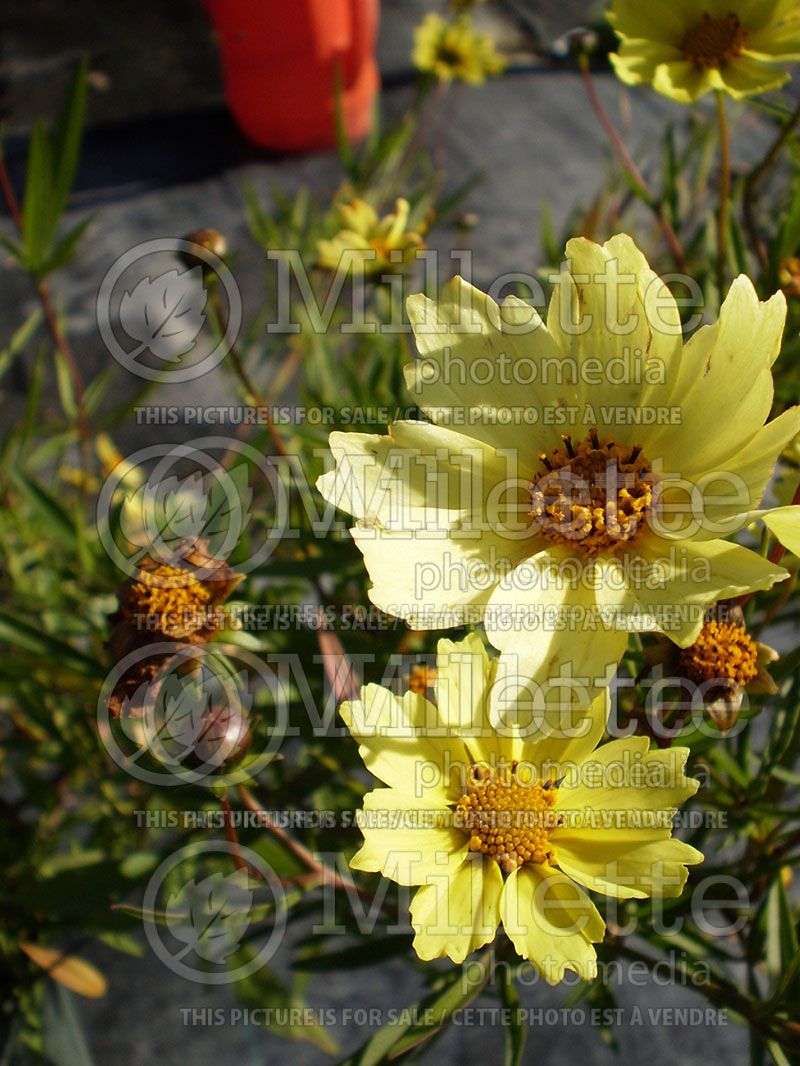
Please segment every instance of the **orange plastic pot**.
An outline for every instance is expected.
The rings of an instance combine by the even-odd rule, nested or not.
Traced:
[[[341,85],[342,110],[348,138],[356,140],[367,132],[379,78],[374,54],[378,19],[378,0],[203,0],[217,32],[228,104],[239,126],[250,139],[264,147],[292,152],[335,145],[335,100],[337,77]]]

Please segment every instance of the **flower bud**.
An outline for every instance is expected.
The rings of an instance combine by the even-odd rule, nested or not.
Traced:
[[[224,235],[215,229],[207,227],[186,235],[184,239],[192,243],[199,245],[218,257],[223,260],[228,253],[228,245],[227,240]]]
[[[252,738],[247,717],[242,707],[225,705],[211,707],[204,713],[192,751],[193,759],[204,765],[215,768],[233,764],[248,751]]]
[[[800,298],[800,258],[794,257],[781,261],[778,270],[778,280],[786,296],[789,297]]]

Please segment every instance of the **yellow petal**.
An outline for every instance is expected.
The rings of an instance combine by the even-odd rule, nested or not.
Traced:
[[[489,714],[489,700],[496,673],[496,659],[490,659],[483,642],[477,633],[473,632],[461,641],[440,640],[437,647],[436,678],[436,701],[441,719],[454,734],[461,736],[474,761],[491,763],[493,758],[504,755],[511,760],[514,756],[510,748],[492,727]]]
[[[621,81],[629,85],[648,83],[652,81],[656,70],[661,63],[681,59],[679,51],[664,43],[637,39],[625,39],[617,53],[612,53],[609,57],[615,72]]]
[[[761,518],[764,523],[782,545],[795,555],[800,556],[800,506],[795,505],[775,508],[762,513]]]
[[[498,864],[492,859],[477,853],[470,853],[464,863],[451,875],[437,875],[416,893],[410,907],[411,922],[416,934],[413,945],[419,958],[427,961],[447,955],[454,963],[462,963],[471,952],[494,940],[499,922],[499,902],[503,887],[503,878]]]
[[[641,629],[661,631],[682,648],[696,640],[702,625],[704,608],[716,601],[771,587],[788,576],[786,570],[769,562],[756,553],[733,543],[721,540],[669,542],[649,533],[640,541],[640,566],[634,571],[636,580],[630,583],[630,594],[647,617],[641,619]]]
[[[694,5],[686,0],[680,0],[676,3],[663,3],[643,5],[635,0],[614,0],[608,17],[618,34],[630,37],[674,43],[679,40],[685,31],[692,23]]]
[[[565,702],[557,712],[555,707],[549,709],[547,715],[542,717],[536,732],[524,738],[521,745],[520,756],[525,763],[540,769],[539,778],[561,777],[568,768],[580,765],[589,758],[605,732],[611,706],[610,690],[604,689],[585,710]]]
[[[363,810],[359,816],[359,823],[365,843],[349,862],[353,869],[369,872],[378,872],[402,885],[424,884],[438,876],[452,874],[468,855],[468,842],[464,832],[452,827],[452,811],[428,797],[422,801],[413,795],[392,788],[375,790],[364,795]]]
[[[696,331],[684,347],[670,400],[681,409],[680,424],[660,427],[648,435],[647,454],[651,462],[662,458],[667,472],[677,472],[686,477],[719,467],[728,458],[739,452],[760,429],[768,417],[772,402],[773,387],[770,369],[780,349],[786,314],[786,300],[781,292],[766,301],[760,301],[749,278],[741,274],[733,283],[723,303],[718,321]]]
[[[471,500],[477,509],[485,493],[508,476],[508,466],[492,450],[459,433],[422,423],[401,422],[393,424],[388,435],[333,432],[328,442],[337,466],[318,480],[317,488],[328,502],[360,519],[367,519],[388,529],[429,531],[439,536],[462,517]]]
[[[382,686],[371,684],[361,690],[361,700],[342,703],[340,712],[352,735],[359,742],[359,753],[369,771],[387,785],[417,796],[421,802],[431,799],[444,803],[458,798],[464,791],[459,782],[465,781],[469,761],[463,743],[441,722],[436,708],[420,694],[408,691],[401,698]]]
[[[620,825],[609,824],[609,830],[650,828],[670,829],[673,811],[698,790],[698,781],[685,775],[684,769],[689,749],[678,747],[657,751],[649,751],[649,740],[644,737],[630,737],[612,741],[599,748],[575,770],[567,774],[559,787],[558,810],[564,815],[565,823],[551,834],[553,840],[581,837],[592,832],[598,813],[601,824],[597,831],[602,832],[603,819],[609,811]],[[664,818],[650,817],[652,812],[663,814]]]
[[[703,477],[703,505],[704,527],[712,530],[714,536],[730,536],[749,522],[747,512],[758,506],[771,479],[780,453],[800,431],[800,406],[789,409],[765,425],[740,452],[725,461],[719,481],[715,482],[707,473]]]
[[[739,0],[733,8],[729,0],[713,0],[717,6],[716,15],[723,16],[734,10],[742,24],[747,28],[749,38],[753,36],[754,32],[766,27],[783,17],[781,10],[782,6],[786,5],[790,6],[795,4],[797,0]]]
[[[620,233],[601,246],[582,237],[569,240],[566,251],[570,272],[561,274],[548,307],[547,326],[568,361],[577,368],[577,399],[582,411],[590,403],[596,416],[592,421],[602,436],[610,432],[619,443],[642,443],[642,429],[631,419],[622,420],[617,412],[666,403],[681,352],[681,322],[675,299],[628,235]]]
[[[603,919],[585,892],[561,872],[549,867],[526,864],[509,874],[499,904],[504,929],[520,956],[531,961],[550,985],[561,981],[566,970],[574,970],[583,980],[592,980],[597,974],[596,954],[592,944],[602,940],[605,930]]]
[[[389,436],[333,433],[329,441],[338,466],[318,480],[318,488],[325,499],[359,518],[359,525],[350,532],[363,554],[373,584],[369,598],[380,608],[420,629],[445,628],[480,621],[479,613],[465,614],[464,607],[482,608],[487,602],[498,579],[497,572],[507,572],[529,549],[514,531],[520,522],[524,528],[529,519],[520,519],[527,483],[508,470],[507,459],[481,443],[454,431],[422,423],[394,423]],[[498,501],[496,492],[512,477],[512,491]]]
[[[458,276],[444,286],[437,302],[419,294],[408,297],[407,310],[421,358],[405,368],[406,383],[412,398],[436,423],[458,425],[464,432],[497,447],[519,451],[521,425],[512,419],[522,416],[526,408],[538,410],[556,403],[560,391],[554,367],[560,360],[560,351],[534,308],[513,298],[500,305]],[[523,468],[526,462],[533,468],[541,447],[539,421],[533,425],[521,424],[528,442],[526,453],[519,454],[517,460]]]
[[[781,26],[767,26],[758,32],[750,34],[748,38],[746,53],[750,55],[755,55],[771,61],[788,61],[800,59],[800,19],[796,19]]]
[[[64,955],[61,951],[28,942],[21,942],[20,947],[30,959],[47,972],[51,978],[75,993],[91,998],[99,998],[105,995],[107,990],[107,982],[103,975],[91,964],[75,956]]]
[[[338,211],[343,229],[363,238],[370,238],[378,223],[378,216],[374,207],[362,199],[356,199],[339,205]]]
[[[692,103],[713,89],[718,79],[717,71],[701,68],[691,62],[684,60],[663,62],[656,69],[652,84],[655,90],[677,102],[687,104]]]
[[[637,843],[635,839],[619,841],[606,841],[602,830],[595,835],[588,835],[583,839],[560,840],[557,849],[557,862],[564,872],[589,889],[617,898],[676,897],[680,895],[688,877],[688,866],[703,861],[703,854],[682,841],[673,838]]]
[[[775,57],[766,57],[766,61],[746,52],[741,55],[734,61],[721,68],[721,75],[725,91],[732,97],[738,100],[779,88],[789,80],[789,73],[773,65],[775,61]]]
[[[558,680],[565,676],[588,681],[588,698],[575,697],[583,710],[594,696],[591,686],[603,687],[610,671],[619,662],[627,642],[627,632],[606,627],[598,616],[594,590],[582,579],[583,567],[559,567],[572,554],[568,548],[554,546],[527,559],[501,580],[492,594],[484,623],[490,642],[506,654],[498,669],[512,672],[515,678],[533,677],[540,689],[544,703],[551,703],[552,696],[547,694],[555,691],[562,702],[565,697],[565,687]]]

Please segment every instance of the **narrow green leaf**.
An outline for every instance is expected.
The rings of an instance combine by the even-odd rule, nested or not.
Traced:
[[[48,984],[44,995],[42,1007],[42,1033],[45,1061],[56,1066],[93,1066],[94,1061],[90,1052],[71,993],[59,985]]]
[[[22,239],[27,267],[37,275],[40,267],[47,254],[54,227],[52,180],[52,154],[48,134],[42,122],[36,122],[31,131],[22,209]]]
[[[348,139],[344,117],[344,95],[341,65],[337,64],[334,77],[334,109],[336,140],[339,157],[343,167],[350,178],[354,180],[357,176],[358,168],[353,148]]]
[[[18,240],[4,236],[0,236],[0,244],[17,263],[24,266],[25,260],[24,247]]]
[[[513,976],[507,971],[503,971],[500,983],[500,995],[502,1004],[508,1013],[508,1018],[504,1020],[503,1026],[504,1056],[504,1066],[517,1066],[521,1063],[527,1035],[527,1027],[521,1009],[520,1000],[515,985]]]
[[[767,1043],[768,1050],[774,1061],[776,1066],[795,1066],[784,1052],[779,1044],[774,1040],[769,1040]]]
[[[346,948],[340,951],[313,955],[307,954],[293,961],[293,969],[303,971],[319,972],[360,968],[380,964],[387,959],[406,952],[411,944],[412,936],[393,935],[376,942],[374,938],[370,938],[367,942]]]
[[[77,244],[93,220],[91,216],[80,222],[70,229],[65,236],[58,241],[41,267],[41,274],[45,275],[51,273],[67,264]]]
[[[54,353],[55,361],[56,381],[62,408],[67,418],[71,421],[77,417],[78,411],[78,406],[74,390],[74,383],[68,366],[61,352],[57,348]]]
[[[47,634],[18,616],[0,609],[0,639],[12,646],[28,652],[39,657],[44,665],[51,664],[87,676],[102,678],[105,672],[100,664],[62,640]]]
[[[774,879],[767,896],[767,964],[771,979],[778,981],[799,949],[791,908],[781,877],[779,876]]]
[[[484,959],[484,979],[464,990],[464,972],[460,967],[449,974],[433,993],[404,1011],[399,1011],[398,1020],[386,1025],[340,1066],[380,1066],[391,1061],[439,1033],[448,1022],[455,1011],[466,1006],[480,994],[488,980],[490,968]]]
[[[365,147],[366,154],[368,159],[372,158],[380,145],[381,139],[382,115],[382,101],[380,93],[376,93],[373,104],[369,129],[367,135]]]
[[[72,546],[76,543],[75,527],[71,518],[58,501],[39,484],[22,471],[11,469],[9,473],[16,487],[23,493],[51,530],[56,532]]]
[[[53,188],[53,202],[54,226],[58,222],[66,206],[73,187],[78,165],[84,120],[87,90],[88,60],[85,56],[78,65],[64,103],[62,113],[54,131],[53,139],[54,161]]]
[[[37,308],[15,332],[6,346],[0,352],[0,378],[5,374],[17,356],[23,353],[34,337],[42,319],[42,312]]]
[[[560,259],[560,250],[555,235],[553,223],[552,210],[549,201],[543,201],[540,208],[540,231],[544,262],[551,264],[558,263]]]

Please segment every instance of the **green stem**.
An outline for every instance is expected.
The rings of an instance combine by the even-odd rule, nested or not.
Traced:
[[[243,388],[247,401],[256,405],[262,412],[266,420],[266,425],[277,454],[286,456],[286,450],[282,439],[270,415],[270,407],[245,368],[240,352],[235,344],[230,344],[228,351],[228,357],[229,363]],[[215,276],[209,278],[210,305],[213,312],[221,335],[227,330],[227,315],[222,306]]]
[[[81,498],[85,497],[86,487],[92,464],[89,422],[86,408],[84,387],[77,361],[67,337],[61,328],[46,279],[32,276],[41,305],[47,328],[55,347],[63,359],[71,378],[77,407],[77,425],[83,476],[80,491]],[[0,154],[0,191],[5,201],[12,219],[18,231],[22,233],[24,221],[22,211],[13,188],[4,159]]]
[[[719,89],[716,94],[720,149],[720,174],[719,207],[717,242],[717,283],[721,302],[727,277],[727,240],[729,224],[730,198],[730,135],[724,93]]]
[[[761,183],[778,158],[784,146],[800,121],[800,104],[799,102],[761,162],[753,170],[748,177],[744,187],[743,210],[745,224],[749,234],[751,245],[763,268],[769,265],[768,249],[759,232],[756,215],[756,200]]]

